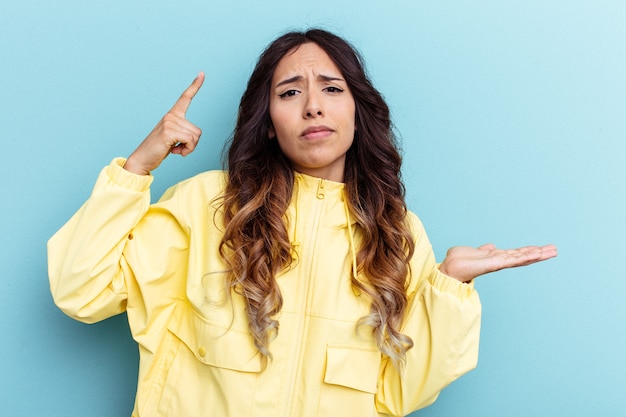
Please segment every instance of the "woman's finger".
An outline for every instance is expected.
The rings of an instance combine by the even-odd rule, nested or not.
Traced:
[[[170,111],[180,115],[185,116],[186,113],[193,99],[199,90],[202,85],[204,81],[205,76],[203,72],[200,72],[189,87],[185,90]]]

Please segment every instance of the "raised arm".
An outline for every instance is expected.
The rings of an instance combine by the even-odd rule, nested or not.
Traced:
[[[128,277],[132,272],[125,259],[124,252],[128,241],[133,239],[132,230],[142,221],[150,206],[150,196],[149,189],[152,179],[148,174],[160,164],[169,153],[186,155],[194,150],[201,133],[199,129],[185,119],[185,114],[193,98],[203,83],[205,75],[201,72],[146,138],[126,161],[119,157],[102,170],[90,197],[80,209],[48,242],[48,262],[51,291],[56,304],[68,315],[86,322],[94,322],[122,312],[126,307]]]

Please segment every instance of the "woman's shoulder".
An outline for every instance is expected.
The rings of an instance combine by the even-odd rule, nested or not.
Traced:
[[[175,195],[180,199],[200,199],[205,200],[214,198],[222,194],[226,187],[228,180],[228,175],[227,171],[217,170],[213,170],[200,173],[181,181],[167,190],[163,195],[160,200],[161,201],[169,199]]]
[[[227,171],[219,170],[212,170],[201,172],[180,182],[175,186],[181,189],[195,189],[199,188],[220,189],[225,189],[228,179],[228,175]]]
[[[407,210],[405,221],[415,240],[415,242],[425,237],[426,233],[424,225],[419,217],[413,211]]]
[[[228,175],[227,171],[221,170],[208,170],[195,175],[180,182],[177,186],[186,187],[203,187],[210,186],[225,187],[228,179]]]
[[[421,221],[417,214],[412,211],[407,209],[406,216],[406,220],[409,225],[413,227],[418,227],[422,228],[423,226]]]

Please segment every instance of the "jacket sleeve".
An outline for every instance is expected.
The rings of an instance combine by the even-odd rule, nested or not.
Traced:
[[[438,270],[430,243],[420,222],[415,215],[410,214],[416,244],[415,253],[411,261],[411,278],[408,291],[409,303],[402,332],[413,339],[414,345],[406,354],[406,362],[400,370],[396,369],[389,358],[384,357],[380,372],[376,405],[379,412],[403,416],[433,403],[437,398],[441,390],[465,373],[475,368],[477,363],[480,328],[481,306],[479,298],[471,283],[466,284],[445,275]]]
[[[145,214],[150,206],[149,187],[152,181],[152,176],[138,176],[123,170],[124,158],[118,158],[102,170],[90,197],[80,209],[48,242],[48,264],[51,293],[57,306],[69,316],[87,323],[93,323],[123,312],[126,308],[127,290],[125,275],[130,272],[123,255],[123,251],[126,244],[132,237],[131,231]]]

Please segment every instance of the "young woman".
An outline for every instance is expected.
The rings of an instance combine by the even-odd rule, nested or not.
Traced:
[[[360,57],[346,41],[321,29],[280,36],[261,55],[240,103],[237,123],[228,152],[228,172],[204,172],[169,189],[157,204],[150,205],[150,174],[170,153],[186,155],[195,149],[202,131],[185,119],[185,112],[205,79],[202,72],[128,159],[117,158],[102,171],[88,201],[49,242],[50,286],[57,305],[70,316],[85,322],[95,322],[125,311],[140,352],[138,389],[133,416],[349,416],[404,415],[432,403],[443,388],[476,365],[480,322],[480,302],[471,282],[477,276],[503,268],[525,265],[557,256],[554,245],[502,251],[493,246],[452,248],[441,264],[436,265],[430,243],[418,218],[406,209],[397,147],[391,129],[388,107],[365,74]]]

